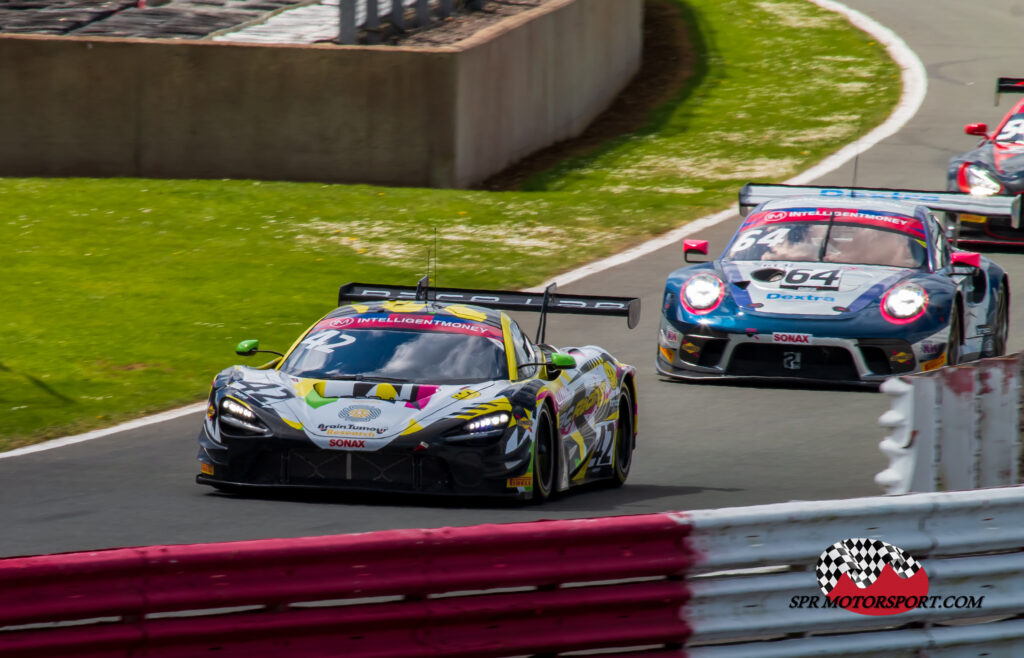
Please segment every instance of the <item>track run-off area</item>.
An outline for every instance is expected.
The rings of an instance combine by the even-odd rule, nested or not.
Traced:
[[[541,507],[474,501],[358,494],[293,497],[242,498],[219,494],[194,484],[198,412],[58,448],[0,458],[0,557],[98,548],[334,534],[401,528],[422,528],[700,509],[786,501],[857,497],[881,493],[872,478],[887,465],[876,445],[885,433],[876,420],[889,406],[889,397],[874,391],[787,385],[682,384],[659,379],[653,367],[659,305],[666,274],[682,264],[681,246],[677,241],[637,258],[589,275],[563,286],[573,292],[641,296],[644,308],[640,325],[629,333],[619,321],[553,315],[547,339],[559,347],[584,341],[603,346],[623,361],[638,366],[640,418],[638,446],[628,484],[620,489],[575,490]],[[1022,75],[1011,63],[1024,61],[1016,26],[1024,12],[1023,0],[997,0],[968,4],[947,0],[848,0],[844,3],[897,33],[924,63],[928,78],[927,94],[917,113],[897,132],[846,164],[808,183],[942,190],[948,157],[972,147],[975,139],[962,134],[965,122],[996,122],[1011,99],[992,107],[995,77]],[[710,240],[712,252],[719,253],[736,226],[735,216],[693,232],[690,237]],[[1012,289],[1024,290],[1024,253],[1003,251],[989,254],[1009,271]],[[1011,307],[1010,352],[1023,350],[1024,305]],[[536,319],[520,318],[528,328]]]

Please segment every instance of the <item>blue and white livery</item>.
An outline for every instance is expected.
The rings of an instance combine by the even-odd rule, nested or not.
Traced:
[[[925,371],[977,358],[1005,354],[1008,331],[1010,292],[1006,273],[998,265],[976,253],[955,249],[934,211],[975,213],[1001,217],[1020,212],[1019,203],[1009,198],[978,199],[968,195],[900,190],[799,187],[747,184],[739,195],[745,218],[719,258],[676,270],[668,276],[664,293],[656,359],[658,373],[676,379],[735,378],[780,378],[875,384],[893,375]],[[707,253],[706,241],[685,240],[684,253]]]

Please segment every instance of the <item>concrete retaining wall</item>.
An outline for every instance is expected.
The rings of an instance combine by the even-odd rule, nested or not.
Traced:
[[[579,133],[633,76],[641,60],[643,0],[556,0],[490,28],[453,48],[336,47],[332,46],[255,46],[221,43],[27,36],[0,36],[0,176],[133,176],[310,180],[420,186],[470,186],[535,150]]]
[[[502,169],[538,149],[580,134],[608,105],[638,70],[641,62],[643,6],[642,0],[557,0],[539,11],[531,12],[480,33],[463,43],[458,63],[455,184],[466,186]]]

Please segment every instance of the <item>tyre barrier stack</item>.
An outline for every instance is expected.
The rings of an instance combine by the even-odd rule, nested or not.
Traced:
[[[890,461],[889,467],[875,476],[875,481],[889,494],[958,490],[1018,484],[1020,480],[1022,377],[1024,359],[1020,353],[1009,356],[989,358],[963,365],[942,368],[932,372],[888,379],[880,390],[892,396],[891,408],[880,417],[879,423],[891,431],[878,446]]]
[[[135,548],[0,559],[0,656],[177,657],[214,654],[222,658],[265,656],[401,656],[493,657],[617,650],[616,654],[729,658],[756,656],[958,656],[963,655],[1024,656],[1024,595],[1024,489],[1015,487],[965,492],[921,494],[606,518],[425,530],[397,530],[344,536]],[[897,615],[871,616],[836,607],[796,605],[822,595],[814,568],[822,551],[847,538],[876,538],[908,551],[928,574],[930,596],[939,601],[971,600],[972,607],[917,607]]]

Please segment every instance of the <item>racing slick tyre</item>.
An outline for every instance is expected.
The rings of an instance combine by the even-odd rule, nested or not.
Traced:
[[[1008,320],[1009,306],[1007,291],[1007,284],[1005,280],[1000,290],[997,307],[996,318],[993,328],[991,348],[984,356],[988,357],[1002,356],[1006,355],[1009,324]]]
[[[950,366],[959,364],[960,351],[962,340],[962,333],[960,316],[958,304],[954,304],[951,314],[949,332],[947,340],[946,353],[946,365]]]
[[[555,488],[555,481],[557,470],[557,444],[555,430],[547,407],[542,407],[537,411],[536,422],[536,435],[534,441],[534,450],[532,476],[533,483],[532,502],[539,504],[547,500]]]
[[[610,483],[614,488],[624,485],[629,475],[632,459],[632,454],[635,447],[635,411],[629,390],[625,389],[620,397],[613,451],[614,469],[613,477]]]

